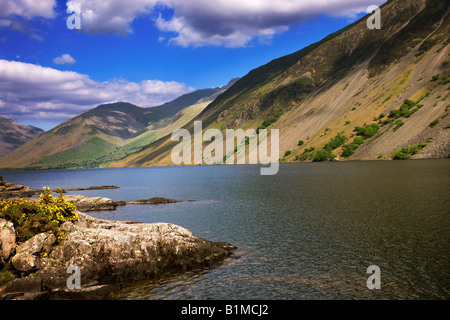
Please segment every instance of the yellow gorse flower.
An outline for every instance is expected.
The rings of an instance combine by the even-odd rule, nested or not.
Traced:
[[[56,198],[53,196],[49,187],[44,187],[44,193],[41,194],[37,203],[34,201],[22,199],[18,200],[0,201],[0,218],[8,218],[15,223],[15,228],[25,225],[30,225],[29,221],[42,221],[37,216],[44,217],[45,221],[49,222],[54,226],[53,230],[59,242],[62,241],[63,235],[59,228],[60,225],[65,222],[73,222],[78,220],[77,210],[76,206],[71,203],[66,201],[60,189],[56,190],[61,194]],[[39,231],[33,230],[34,233],[43,231]],[[28,228],[23,232],[27,232]],[[38,228],[39,226],[40,222],[38,222]]]

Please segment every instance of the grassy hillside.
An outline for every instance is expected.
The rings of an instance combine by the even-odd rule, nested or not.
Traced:
[[[125,102],[101,105],[67,121],[24,145],[0,160],[0,167],[7,168],[27,168],[31,169],[46,168],[86,168],[104,166],[141,150],[155,141],[187,123],[197,115],[222,92],[226,90],[228,86],[224,87],[200,90],[182,96],[172,101],[157,107],[149,108],[143,108]],[[229,85],[233,84],[237,79],[233,79]]]

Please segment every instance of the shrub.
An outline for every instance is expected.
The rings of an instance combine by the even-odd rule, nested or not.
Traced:
[[[388,117],[391,118],[397,118],[401,116],[401,111],[399,110],[391,110]]]
[[[304,161],[310,158],[310,154],[308,153],[304,153],[299,156],[296,156],[296,160],[300,161]]]
[[[420,109],[418,107],[414,107],[414,108],[410,110],[410,115],[408,117],[412,115],[418,111]]]
[[[439,125],[440,120],[438,119],[436,119],[432,121],[429,125],[430,128],[434,128],[438,123]]]
[[[371,137],[377,133],[379,129],[379,125],[377,124],[370,124],[372,125],[367,125],[363,127],[355,127],[355,131],[357,131],[357,135],[367,137],[367,138]]]
[[[336,157],[329,151],[325,149],[321,149],[323,150],[320,150],[314,155],[313,160],[314,162],[327,161],[331,161],[335,159]]]
[[[353,155],[357,148],[358,149],[364,142],[364,138],[362,137],[356,137],[353,142],[347,145],[345,145],[341,156],[348,157],[352,155]]]
[[[450,83],[450,77],[447,76],[443,78],[440,82],[440,84],[444,85],[448,83],[449,81]]]
[[[440,75],[441,74],[435,74],[437,75],[433,75],[432,80],[433,81],[437,81],[439,79]]]
[[[289,150],[285,152],[284,157],[286,157],[290,155],[291,154],[291,150],[290,152]]]
[[[416,105],[417,104],[413,101],[408,99],[405,99],[404,102],[403,106],[404,105],[405,105],[409,108],[407,109],[410,109]]]
[[[331,151],[336,149],[345,143],[346,139],[347,138],[339,133],[337,136],[332,139],[331,139],[329,143],[327,143],[324,147],[324,149]]]
[[[393,160],[402,160],[409,159],[411,155],[408,153],[406,148],[404,148],[397,150],[394,154]]]
[[[60,195],[56,199],[51,195],[50,188],[44,187],[45,193],[41,194],[38,202],[30,200],[13,200],[0,202],[0,217],[12,222],[16,232],[16,237],[18,242],[23,242],[29,239],[38,233],[47,232],[52,232],[56,237],[58,242],[62,241],[62,233],[59,228],[62,223],[70,221],[71,222],[78,220],[75,205],[66,201],[58,188]]]
[[[302,146],[304,143],[303,139],[302,141],[301,139],[298,143],[298,146]]]
[[[428,144],[424,143],[421,143],[423,144],[414,145],[409,147],[398,149],[394,154],[393,160],[400,160],[409,159],[411,156],[416,154],[421,150]]]
[[[383,120],[382,124],[384,125],[391,124],[395,121],[394,120],[390,118],[389,118],[385,120]]]
[[[400,107],[399,112],[400,110],[400,116],[403,117],[409,117],[411,114],[409,108],[406,104],[404,104]]]
[[[344,147],[342,154],[342,156],[347,157],[349,157],[354,154],[355,150],[359,148],[360,145],[354,142],[351,143],[345,146]]]
[[[356,137],[353,142],[357,144],[358,144],[358,146],[364,143],[364,141],[365,141],[363,137]]]
[[[396,125],[394,129],[394,131],[396,131],[402,126],[405,124],[402,120],[398,119],[395,123]]]

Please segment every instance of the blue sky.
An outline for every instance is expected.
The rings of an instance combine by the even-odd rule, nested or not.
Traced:
[[[143,107],[156,106],[193,90],[224,85],[232,78],[243,76],[253,69],[281,56],[295,52],[362,17],[368,5],[379,5],[385,1],[349,0],[328,0],[327,5],[320,5],[321,1],[213,0],[127,0],[76,0],[70,1],[40,0],[33,5],[23,0],[3,0],[0,4],[0,114],[47,130],[68,119],[99,104],[117,101],[128,101]],[[81,30],[69,30],[65,22],[72,14],[66,12],[68,5],[77,5],[81,11]]]

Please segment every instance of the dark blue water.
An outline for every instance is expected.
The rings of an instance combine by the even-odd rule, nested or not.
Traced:
[[[146,222],[168,222],[185,227],[198,236],[217,241],[227,241],[238,247],[235,254],[218,267],[208,270],[200,270],[153,281],[145,281],[130,285],[111,297],[118,299],[450,299],[450,160],[425,160],[421,161],[400,161],[282,164],[276,176],[260,176],[260,166],[205,166],[175,167],[2,172],[5,180],[37,188],[45,186],[67,188],[113,184],[121,189],[70,192],[87,196],[102,196],[124,201],[161,197],[195,201],[161,205],[130,205],[111,211],[89,213],[97,218]],[[366,285],[368,275],[366,271],[371,264],[381,268],[381,290],[369,290]]]

